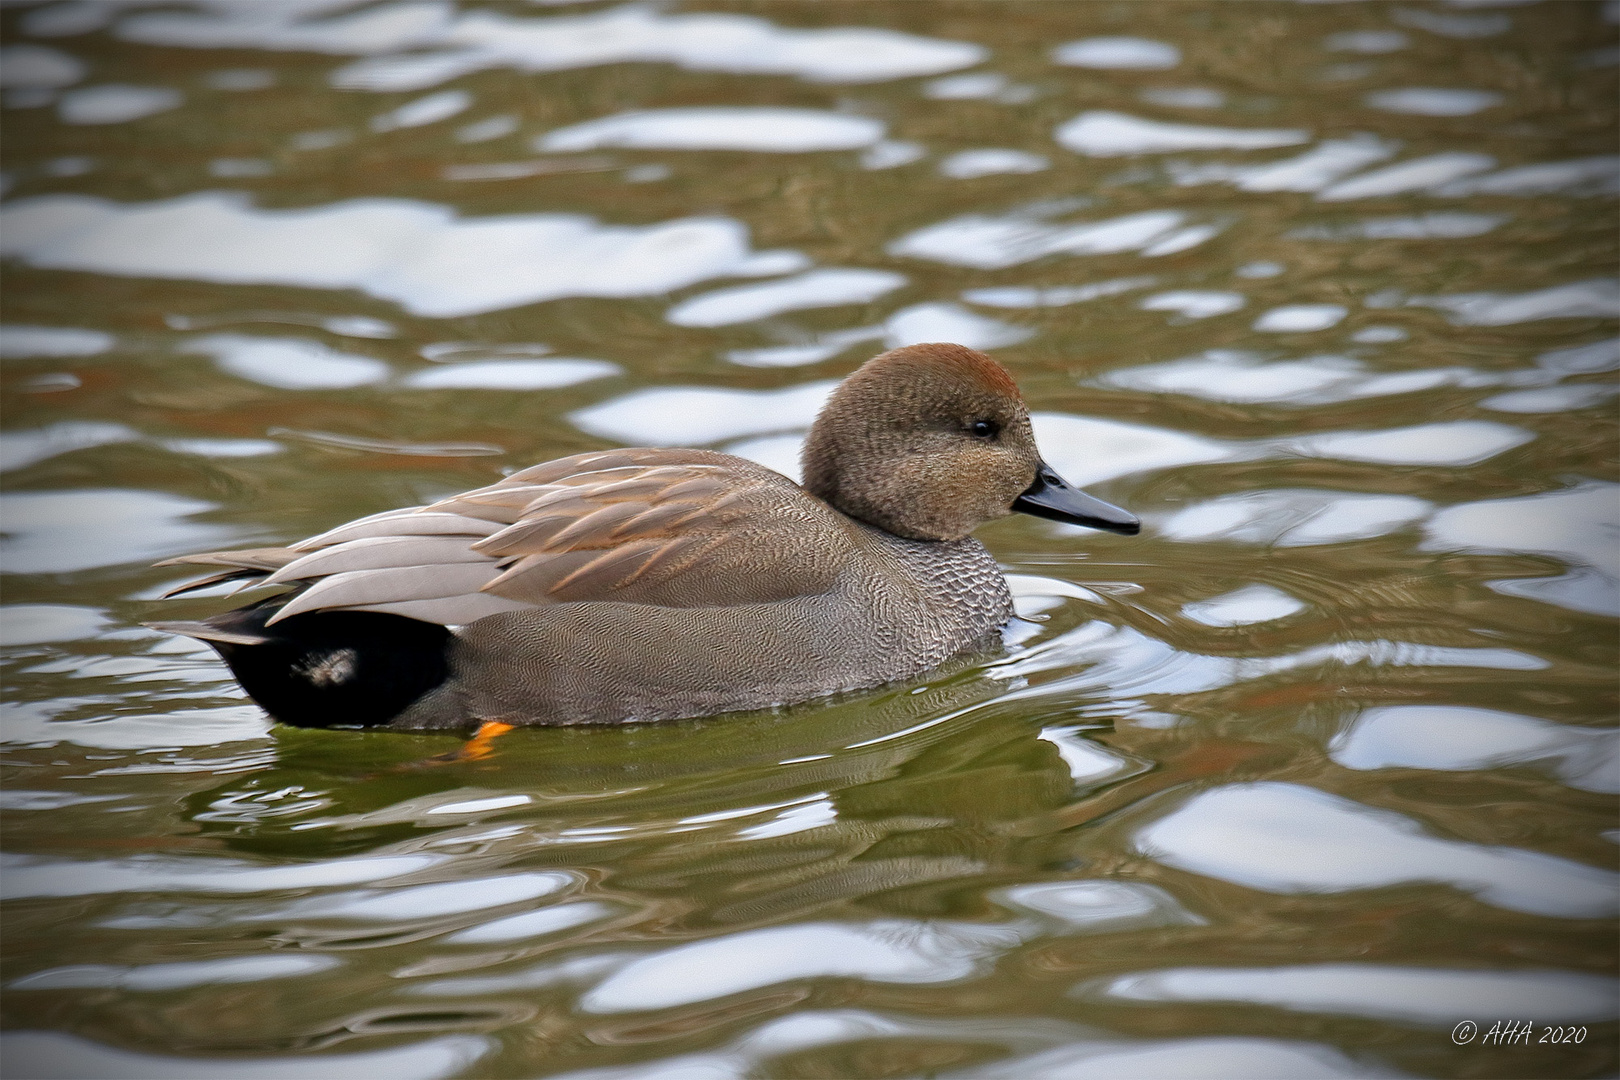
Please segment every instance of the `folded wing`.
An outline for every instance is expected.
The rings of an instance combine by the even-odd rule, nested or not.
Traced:
[[[424,507],[391,511],[355,521],[286,548],[210,553],[170,561],[225,568],[188,589],[235,578],[304,586],[271,621],[314,610],[360,610],[386,612],[447,625],[553,603],[600,600],[679,607],[731,605],[772,601],[828,590],[852,547],[851,527],[785,477],[741,458],[695,450],[629,449],[577,455],[523,470],[495,484]]]

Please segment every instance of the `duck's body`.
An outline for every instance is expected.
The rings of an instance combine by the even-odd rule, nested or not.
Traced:
[[[175,561],[226,568],[213,579],[243,577],[296,591],[198,623],[160,625],[211,642],[254,698],[281,721],[298,725],[369,724],[405,729],[464,727],[482,720],[551,725],[653,721],[787,704],[907,678],[990,641],[1011,615],[1010,596],[995,561],[966,531],[1013,508],[1134,532],[1134,518],[1071,490],[1040,464],[1016,388],[994,361],[958,346],[923,346],[884,355],[845,381],[806,443],[806,487],[746,459],[702,450],[628,449],[578,455],[543,464],[435,505],[376,514],[286,548],[214,553]]]

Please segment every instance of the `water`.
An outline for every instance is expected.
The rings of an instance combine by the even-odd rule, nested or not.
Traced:
[[[1615,4],[502,4],[295,2],[158,6],[67,0],[4,8],[4,579],[5,1072],[18,1076],[1605,1076],[1616,1068],[1616,447]],[[1019,378],[1047,457],[1068,477],[1145,518],[1135,539],[1010,518],[980,532],[1011,576],[1020,609],[1004,654],[851,699],[646,729],[515,731],[482,757],[449,761],[456,737],[272,728],[207,650],[139,625],[220,610],[221,598],[155,601],[181,574],[149,563],[193,550],[292,541],[357,516],[492,482],[503,470],[609,444],[717,446],[792,472],[801,435],[835,380],[882,347],[944,338],[992,350]],[[1503,1046],[1497,1021],[1533,1024],[1526,1042]]]

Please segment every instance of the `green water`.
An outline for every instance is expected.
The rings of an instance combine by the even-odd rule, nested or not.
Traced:
[[[1616,530],[1616,10],[1614,4],[851,3],[106,5],[65,1],[0,8],[3,146],[3,547],[3,1069],[7,1076],[543,1077],[1609,1076],[1616,1067]],[[293,541],[363,514],[434,499],[544,459],[617,444],[714,446],[788,469],[824,386],[885,346],[945,338],[989,349],[1018,379],[1054,466],[1146,522],[1133,539],[1013,517],[980,530],[1020,596],[1005,652],[870,695],[650,728],[513,731],[469,761],[455,737],[271,727],[206,648],[140,626],[224,609],[224,598],[155,599],[182,576],[151,561],[190,551]]]

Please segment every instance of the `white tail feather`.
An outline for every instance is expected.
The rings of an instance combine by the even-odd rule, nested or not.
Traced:
[[[300,612],[330,608],[353,608],[369,610],[376,606],[406,601],[443,599],[476,593],[500,572],[498,564],[491,559],[480,563],[462,563],[428,567],[409,566],[341,573],[324,578],[300,593],[284,606],[267,624],[272,624]]]

